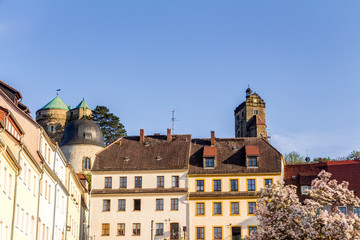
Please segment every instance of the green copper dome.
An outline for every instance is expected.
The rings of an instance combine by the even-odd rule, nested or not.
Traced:
[[[41,110],[44,109],[58,109],[69,110],[69,107],[58,97],[60,96],[57,96],[53,99],[43,107],[42,106]]]
[[[83,108],[81,109],[90,109],[91,110],[87,103],[86,103],[84,99],[73,109]]]

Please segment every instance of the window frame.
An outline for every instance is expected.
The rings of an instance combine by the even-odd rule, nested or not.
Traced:
[[[141,211],[141,199],[133,199],[133,211]],[[139,209],[136,209],[137,203],[136,205],[137,200],[139,204],[138,203]]]
[[[112,188],[112,177],[105,177],[104,180],[105,180],[104,184],[104,188]]]
[[[132,227],[133,232],[132,230],[133,234],[131,235],[136,236],[141,236],[141,223],[133,223],[133,229]]]
[[[205,207],[205,202],[195,202],[195,216],[205,216],[206,214],[205,209],[206,205]],[[202,209],[198,207],[198,204],[202,204],[203,208],[202,207],[203,213],[202,215],[200,212],[200,215],[198,209]]]
[[[179,209],[179,199],[177,198],[171,198],[170,203],[171,206],[170,210],[173,211],[178,211]]]
[[[198,240],[202,240],[206,239],[206,231],[205,226],[196,226],[195,229],[195,239]],[[202,232],[200,232],[200,237],[198,237],[199,233],[198,235],[198,228],[199,230],[202,229]]]
[[[102,232],[101,236],[110,236],[110,223],[102,223]]]
[[[155,232],[155,236],[160,236],[164,235],[164,224],[162,223],[156,223],[155,230],[156,228]]]
[[[164,188],[164,183],[165,177],[163,176],[157,176],[157,188]]]
[[[164,209],[164,199],[162,198],[160,199],[156,199],[156,211],[163,211]]]
[[[110,212],[111,208],[111,203],[110,199],[103,199],[103,207],[102,212]]]
[[[256,206],[256,202],[251,201],[247,201],[247,215],[250,216],[254,216],[255,214]],[[254,204],[255,205],[250,207],[250,204]],[[250,208],[251,208],[253,209],[251,213],[250,211]]]
[[[229,179],[229,187],[230,191],[235,192],[239,191],[239,179],[237,178],[231,178],[233,179]],[[232,182],[232,181],[236,181],[237,182],[236,186],[236,190],[233,190],[232,185],[233,187]]]
[[[274,180],[273,178],[264,178],[264,188],[268,186],[269,186],[269,187],[273,184]],[[272,182],[270,184],[266,184],[266,181],[269,180]]]
[[[205,179],[195,179],[195,188],[196,192],[205,192]],[[203,185],[202,183],[202,190],[198,190],[197,186],[199,185],[197,183],[202,181]]]
[[[179,187],[179,176],[178,175],[174,175],[173,177],[172,175],[172,187]],[[175,181],[175,186],[174,184]]]
[[[256,191],[256,179],[254,178],[248,178],[247,177],[246,182],[247,191],[251,191],[252,192]],[[253,179],[254,183],[255,184],[250,184],[249,186],[249,181],[252,181]],[[248,188],[251,187],[251,189]],[[252,187],[253,185],[253,189]]]
[[[223,231],[222,226],[213,226],[213,239],[216,240],[214,239],[223,239]],[[220,237],[215,235],[218,234],[219,234],[219,232],[215,232],[215,229],[220,229],[220,233],[220,235],[221,233],[220,238],[218,238]]]
[[[213,179],[213,192],[221,192],[222,190],[222,179]],[[218,184],[220,181],[220,188],[219,190],[219,186]],[[215,183],[216,181],[216,185]],[[215,188],[216,186],[216,190]]]
[[[230,201],[230,215],[233,216],[239,216],[240,214],[240,202],[238,201]],[[234,204],[237,204],[237,213],[233,213],[233,209],[232,205]]]
[[[142,176],[135,176],[135,181],[134,188],[142,188]]]
[[[126,199],[118,199],[118,211],[123,211],[121,212],[126,211]]]
[[[127,187],[127,176],[122,176],[120,177],[119,178],[119,188],[123,188],[126,189]]]
[[[213,201],[212,204],[213,209],[212,213],[214,213],[211,215],[216,216],[221,216],[223,215],[223,211],[222,207],[223,207],[222,201]],[[215,210],[218,211],[220,210],[220,213],[218,212],[215,213]],[[220,208],[218,207],[220,204]],[[217,207],[214,206],[217,205]]]
[[[117,235],[115,236],[125,236],[126,227],[125,223],[117,223]],[[123,228],[119,227],[122,226],[123,226]],[[122,231],[124,232],[121,232]]]
[[[248,236],[250,236],[251,232],[254,231],[253,229],[252,231],[249,229],[254,228],[255,228],[255,231],[257,231],[258,227],[255,225],[248,225]]]

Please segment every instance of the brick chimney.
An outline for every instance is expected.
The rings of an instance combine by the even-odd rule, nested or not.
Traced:
[[[171,130],[169,127],[167,130],[167,141],[170,141],[171,139]]]
[[[140,142],[144,142],[145,138],[144,133],[144,129],[140,129]]]
[[[213,131],[211,131],[211,146],[214,146],[215,144],[215,132]]]

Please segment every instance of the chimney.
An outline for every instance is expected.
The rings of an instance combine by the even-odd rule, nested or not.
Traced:
[[[170,141],[171,139],[171,130],[169,127],[167,130],[167,141]]]
[[[144,142],[145,137],[144,134],[144,129],[140,129],[140,142]]]
[[[214,146],[215,144],[215,132],[213,131],[211,131],[211,146]]]

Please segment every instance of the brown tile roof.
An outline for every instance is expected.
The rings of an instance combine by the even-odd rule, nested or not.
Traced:
[[[236,173],[274,173],[272,172],[281,173],[281,160],[282,162],[281,154],[265,140],[261,138],[220,138],[216,140],[215,146],[217,149],[215,160],[215,169],[203,169],[203,152],[205,146],[210,146],[210,139],[192,139],[191,144],[191,153],[189,165],[189,174],[213,174]],[[259,150],[258,164],[258,168],[247,168],[245,164],[246,160],[245,146],[258,146]]]
[[[157,135],[155,136],[146,136],[143,142],[139,142],[139,136],[131,137],[125,137],[121,138],[101,151],[97,153],[95,161],[93,166],[92,171],[125,171],[148,170],[166,170],[187,169],[188,165],[188,160],[190,151],[191,135],[173,135],[171,141],[167,141],[166,135]]]

